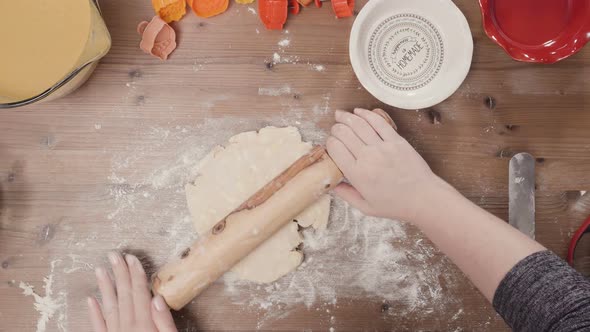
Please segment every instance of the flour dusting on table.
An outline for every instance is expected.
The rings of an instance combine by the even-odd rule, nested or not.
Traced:
[[[291,42],[289,38],[286,38],[281,40],[278,43],[278,45],[281,47],[287,47],[289,46]]]
[[[326,71],[326,67],[325,65],[317,64],[309,64],[312,70],[319,72],[323,72]]]
[[[269,285],[254,285],[238,281],[231,275],[225,275],[226,290],[235,303],[253,306],[265,310],[272,317],[274,311],[283,312],[291,306],[302,303],[309,308],[316,306],[331,308],[337,306],[342,299],[369,298],[388,303],[397,316],[413,313],[424,315],[433,313],[433,308],[441,308],[454,300],[445,295],[444,287],[451,286],[454,282],[451,264],[409,226],[400,222],[364,216],[345,202],[335,199],[332,209],[331,223],[325,233],[317,234],[312,230],[303,232],[305,239],[303,249],[305,261],[296,271]]]
[[[23,289],[22,294],[26,296],[31,296],[34,300],[34,308],[39,314],[39,316],[36,327],[36,332],[45,332],[48,324],[50,320],[55,320],[58,331],[67,331],[67,301],[65,291],[60,291],[56,294],[54,294],[54,273],[56,264],[60,263],[59,259],[51,262],[50,274],[43,279],[44,283],[43,289],[45,294],[44,296],[39,295],[34,289],[34,286],[26,282],[22,281],[19,284],[19,288]]]
[[[293,93],[293,89],[288,85],[284,85],[284,86],[276,88],[272,88],[260,87],[258,90],[258,95],[261,96],[275,96],[288,95]]]
[[[444,288],[453,286],[453,268],[448,260],[439,253],[412,227],[400,222],[366,217],[340,200],[334,199],[329,229],[322,235],[310,230],[304,232],[305,241],[302,249],[306,257],[305,262],[294,272],[272,284],[260,285],[238,281],[230,274],[224,276],[225,291],[233,303],[249,306],[266,313],[260,317],[260,327],[284,314],[289,307],[302,304],[309,308],[317,306],[337,306],[342,299],[369,298],[389,303],[394,314],[401,315],[417,312],[426,315],[452,301],[449,296],[445,296]],[[215,145],[225,143],[229,137],[239,132],[258,129],[267,125],[283,126],[298,123],[304,139],[321,143],[327,134],[310,123],[286,117],[255,120],[232,118],[206,120],[197,126],[168,129],[154,128],[146,135],[159,137],[159,144],[133,154],[126,154],[114,160],[111,178],[113,189],[111,194],[117,205],[109,217],[117,227],[122,227],[131,232],[145,232],[136,228],[137,223],[152,223],[151,218],[163,223],[172,252],[178,253],[194,239],[184,195],[184,186],[193,176],[194,165]],[[142,163],[155,151],[163,151],[173,149],[169,160],[146,175],[133,174],[134,163]],[[151,204],[162,206],[150,219],[143,211],[152,211]],[[137,240],[150,241],[150,234],[138,235]],[[167,254],[154,259],[159,263],[166,262]],[[325,96],[323,108],[328,108],[329,96]]]

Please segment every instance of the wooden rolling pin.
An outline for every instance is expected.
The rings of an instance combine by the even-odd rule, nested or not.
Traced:
[[[257,192],[227,217],[215,225],[209,234],[199,240],[162,268],[153,276],[152,289],[154,293],[162,295],[171,308],[179,310],[187,304],[231,268],[322,196],[343,180],[343,175],[323,147],[314,147],[312,151],[299,159],[291,166],[272,181]],[[379,108],[372,111],[381,116],[397,131],[396,125],[388,114]]]
[[[343,180],[343,176],[341,172],[322,147],[315,147],[311,152],[298,160],[288,169],[255,194],[231,214],[213,227],[212,231],[159,270],[152,280],[152,289],[155,294],[160,294],[171,308],[179,310],[183,307],[247,255],[287,224],[309,206]]]

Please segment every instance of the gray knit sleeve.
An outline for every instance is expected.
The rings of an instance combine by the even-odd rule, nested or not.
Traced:
[[[533,332],[548,331],[590,331],[590,281],[572,268],[564,261],[547,250],[530,255],[517,264],[504,278],[496,291],[492,305],[514,331],[529,331]]]

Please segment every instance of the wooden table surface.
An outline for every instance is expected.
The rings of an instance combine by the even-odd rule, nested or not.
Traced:
[[[537,157],[537,240],[563,257],[570,237],[590,211],[590,196],[582,193],[590,188],[590,48],[553,66],[516,63],[483,34],[477,1],[455,0],[469,21],[476,46],[470,75],[454,96],[430,109],[406,111],[384,106],[359,86],[348,60],[348,38],[353,19],[336,21],[327,5],[322,9],[307,9],[287,25],[288,32],[266,32],[253,12],[232,2],[228,12],[214,19],[201,19],[190,14],[177,25],[180,44],[167,63],[145,55],[138,49],[137,23],[152,16],[149,1],[102,0],[101,5],[113,39],[113,48],[84,87],[64,99],[21,109],[0,111],[0,331],[43,331],[36,323],[43,315],[33,307],[34,297],[24,295],[21,286],[32,285],[41,300],[53,299],[55,311],[47,324],[46,331],[88,331],[84,297],[97,293],[92,268],[103,263],[108,250],[127,250],[141,253],[160,265],[190,230],[182,191],[183,173],[174,173],[176,163],[187,169],[193,161],[183,159],[189,149],[205,150],[243,129],[256,129],[265,124],[301,126],[312,138],[321,137],[332,123],[332,112],[337,109],[384,107],[395,119],[401,131],[439,174],[480,206],[506,220],[508,213],[508,161],[516,152],[527,151]],[[436,250],[431,259],[443,268],[437,277],[453,281],[442,288],[437,301],[409,308],[413,303],[390,303],[379,296],[347,293],[332,303],[295,301],[275,316],[260,306],[248,305],[248,291],[230,297],[223,281],[214,285],[176,317],[180,331],[213,330],[395,330],[496,331],[505,329],[504,323],[468,281]],[[404,226],[409,240],[422,238],[411,226]],[[412,255],[412,245],[401,241],[398,249]],[[291,41],[289,46],[278,45],[284,39]],[[274,52],[282,59],[273,65]]]

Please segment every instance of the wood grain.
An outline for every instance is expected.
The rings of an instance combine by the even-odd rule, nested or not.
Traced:
[[[477,1],[455,0],[468,19],[476,45],[470,76],[452,98],[430,109],[405,111],[382,105],[359,86],[348,60],[348,39],[352,20],[335,20],[328,5],[321,9],[305,9],[301,15],[290,20],[287,27],[291,44],[281,55],[297,59],[292,63],[269,64],[284,34],[265,31],[254,14],[232,3],[227,14],[205,20],[189,15],[175,26],[179,32],[179,46],[166,64],[143,54],[138,48],[137,23],[153,15],[148,1],[102,0],[101,5],[113,38],[113,48],[87,84],[74,94],[57,101],[16,110],[0,111],[0,293],[0,331],[35,331],[37,316],[30,297],[23,296],[17,284],[21,281],[31,283],[42,294],[43,278],[50,273],[50,262],[61,258],[60,271],[75,271],[55,282],[68,292],[68,331],[88,331],[84,297],[97,293],[91,268],[104,263],[107,250],[141,250],[157,264],[165,260],[166,228],[163,202],[154,201],[150,207],[137,212],[150,227],[120,225],[119,231],[113,227],[114,192],[141,190],[141,174],[149,174],[162,162],[176,157],[175,145],[167,143],[158,129],[195,128],[209,120],[229,118],[254,119],[263,123],[278,118],[313,124],[328,131],[334,110],[381,107],[393,117],[403,135],[418,149],[435,171],[473,201],[502,218],[507,218],[508,162],[512,155],[525,150],[537,157],[537,240],[563,257],[569,238],[590,212],[589,196],[580,196],[580,191],[590,190],[590,75],[590,47],[554,66],[516,63],[483,34]],[[262,321],[261,313],[253,308],[241,306],[223,296],[224,284],[215,284],[176,318],[181,331],[274,329],[284,330],[418,330],[500,331],[507,327],[467,280],[449,264],[448,275],[458,280],[456,287],[449,287],[444,295],[454,299],[452,304],[400,315],[394,306],[364,295],[341,299],[328,315],[319,305],[308,308],[302,303],[279,319]],[[111,178],[115,161],[140,150],[147,156],[123,171],[128,184],[118,184]],[[275,97],[258,95],[258,88],[279,88],[288,85],[293,90],[288,94]],[[578,252],[587,272],[587,244]],[[313,71],[312,64],[325,65],[325,72]],[[192,135],[205,138],[209,133],[196,131]],[[47,331],[60,331],[51,322]],[[330,315],[335,317],[335,324],[329,324]],[[433,259],[444,260],[439,253]]]

